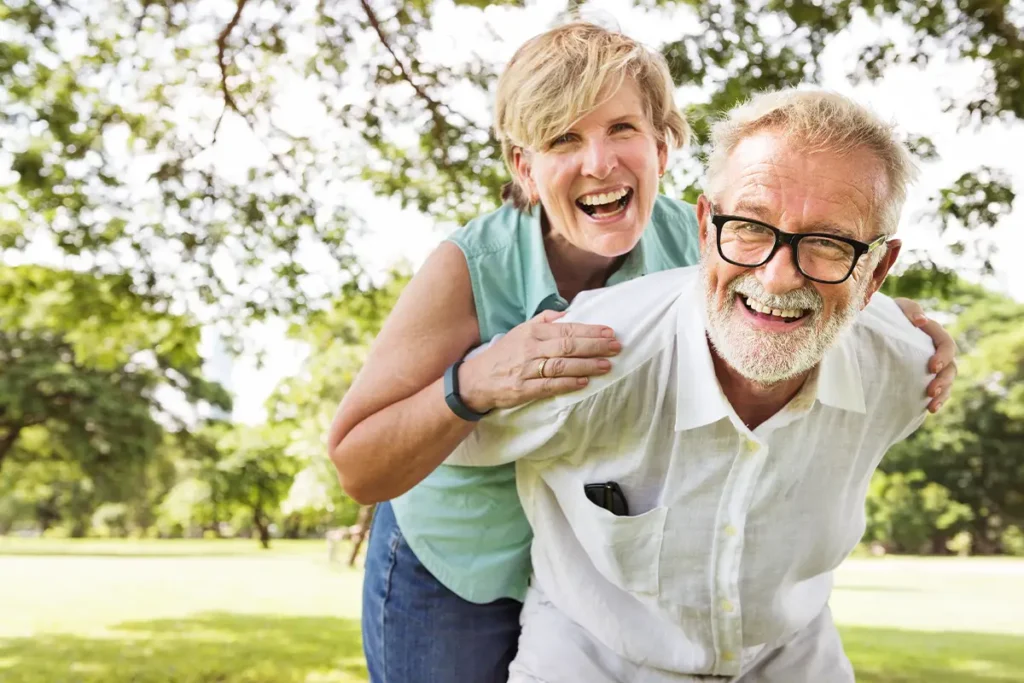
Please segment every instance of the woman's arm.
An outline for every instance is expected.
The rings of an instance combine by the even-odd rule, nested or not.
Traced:
[[[446,368],[480,342],[469,271],[464,256],[457,246],[446,241],[433,253],[405,289],[371,349],[366,362],[339,407],[329,432],[328,449],[344,490],[361,504],[388,500],[409,490],[438,467],[472,430],[475,423],[461,420],[445,404],[442,376]],[[473,410],[484,412],[578,389],[587,383],[585,377],[606,372],[611,364],[602,357],[616,354],[619,347],[608,327],[576,324],[552,324],[561,314],[547,312],[515,328],[497,342],[459,367],[462,400]],[[548,358],[543,379],[538,372],[542,358]]]
[[[933,413],[937,412],[950,395],[951,387],[957,375],[956,356],[957,346],[950,334],[938,323],[926,317],[920,305],[909,299],[896,297],[894,300],[913,324],[931,337],[935,348],[935,353],[929,361],[929,370],[935,374],[926,391],[931,400],[926,408]]]

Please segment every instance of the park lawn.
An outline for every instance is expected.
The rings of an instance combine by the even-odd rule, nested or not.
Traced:
[[[185,683],[353,683],[367,681],[359,637],[360,572],[328,564],[324,542],[276,542],[271,551],[261,551],[251,541],[54,541],[0,539],[0,681],[7,683],[140,683],[178,681]],[[849,560],[838,572],[832,607],[860,681],[867,683],[1007,683],[1024,681],[1024,560],[886,558]]]

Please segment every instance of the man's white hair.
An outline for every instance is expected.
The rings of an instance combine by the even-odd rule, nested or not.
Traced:
[[[742,139],[758,132],[768,130],[780,132],[807,152],[825,151],[841,155],[864,149],[874,154],[882,164],[886,174],[886,188],[879,188],[878,205],[874,207],[879,217],[879,233],[889,236],[895,233],[906,197],[907,187],[917,176],[918,170],[908,150],[895,134],[894,128],[865,107],[840,94],[826,91],[790,88],[756,95],[730,111],[711,127],[711,147],[703,185],[707,194],[712,197],[718,189],[723,169],[731,152]]]

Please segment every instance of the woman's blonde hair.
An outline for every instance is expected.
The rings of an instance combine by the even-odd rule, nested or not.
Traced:
[[[624,35],[589,22],[574,21],[532,38],[518,49],[498,81],[495,109],[495,133],[502,146],[503,157],[514,179],[503,188],[502,197],[525,211],[531,203],[523,188],[519,185],[513,163],[513,151],[517,148],[540,149],[615,94],[628,77],[636,84],[659,143],[674,149],[684,146],[688,140],[690,128],[673,100],[673,84],[667,64],[661,55]]]
[[[863,106],[840,94],[821,90],[791,89],[757,94],[741,105],[735,107],[711,127],[711,146],[703,185],[707,194],[713,196],[730,153],[742,139],[765,130],[779,131],[806,152],[826,151],[841,155],[860,149],[867,149],[882,163],[886,176],[886,190],[875,208],[879,215],[881,233],[888,235],[895,233],[906,197],[908,185],[916,178],[918,172],[912,156],[896,135],[894,127]]]

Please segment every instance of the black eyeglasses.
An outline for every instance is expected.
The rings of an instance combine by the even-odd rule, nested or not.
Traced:
[[[882,235],[868,243],[841,236],[824,233],[787,233],[761,221],[734,215],[714,215],[712,208],[711,222],[716,228],[716,239],[720,256],[726,261],[734,265],[751,268],[760,266],[772,260],[782,243],[792,247],[796,269],[807,279],[826,284],[837,284],[847,280],[862,256],[871,252],[886,242],[886,236]]]

